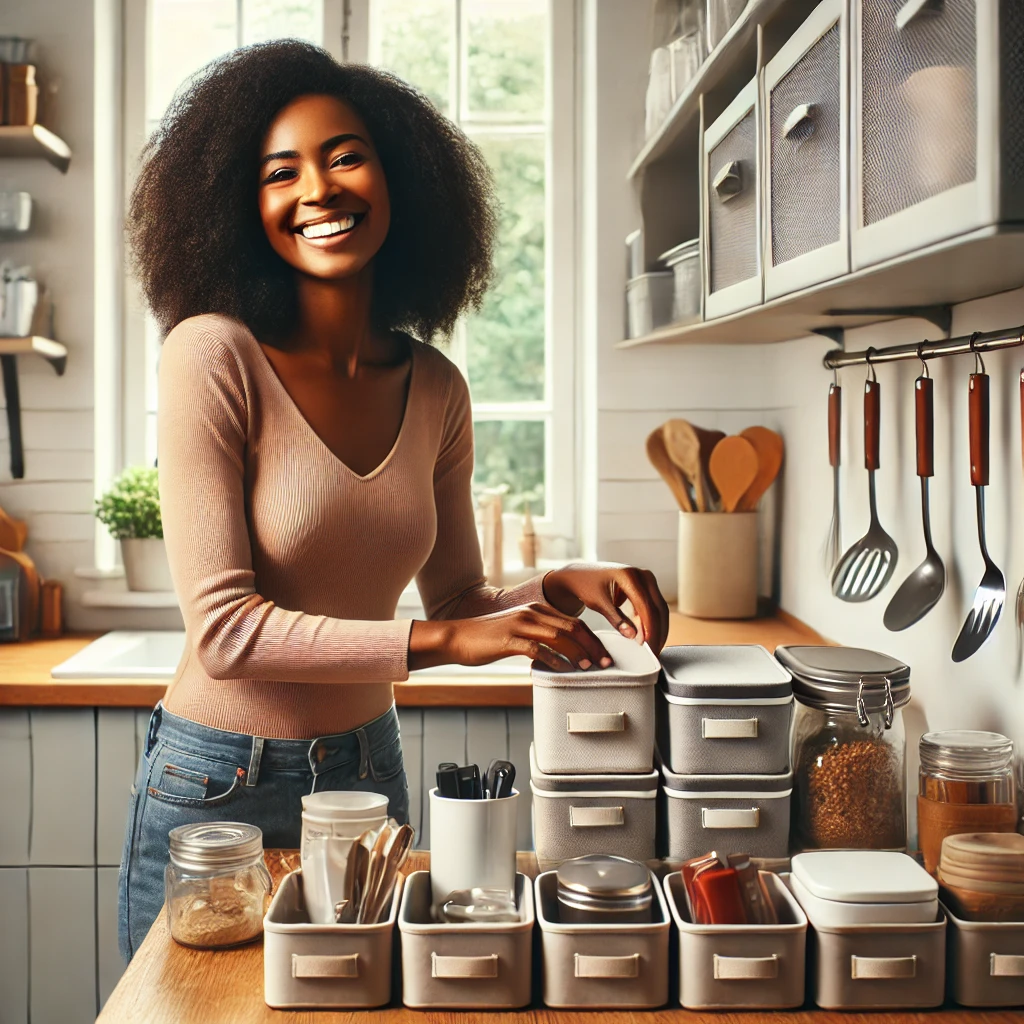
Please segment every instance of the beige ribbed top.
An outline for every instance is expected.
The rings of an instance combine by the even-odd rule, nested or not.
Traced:
[[[251,332],[242,323],[221,315],[203,315],[182,322],[165,338],[159,368],[158,460],[162,518],[171,571],[187,632],[186,650],[163,704],[170,712],[218,728],[266,737],[309,738],[350,730],[389,708],[392,682],[406,679],[410,620],[394,620],[400,593],[414,577],[429,618],[469,618],[544,598],[541,576],[508,591],[489,587],[484,580],[470,487],[474,463],[469,387],[453,364],[434,348],[414,341],[406,410],[398,438],[382,464],[364,478],[339,461],[304,419]]]

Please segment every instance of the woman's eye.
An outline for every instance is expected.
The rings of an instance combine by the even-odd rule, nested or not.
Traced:
[[[274,171],[265,178],[265,183],[271,183],[283,181],[295,176],[295,172],[292,168],[282,167]]]
[[[361,154],[354,152],[349,152],[340,155],[332,161],[332,167],[351,167],[363,162],[364,158]]]

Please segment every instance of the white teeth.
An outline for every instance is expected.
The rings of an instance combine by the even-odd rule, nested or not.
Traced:
[[[335,221],[317,223],[303,227],[301,232],[305,238],[314,238],[327,237],[350,230],[355,226],[355,217],[351,215],[346,215]]]

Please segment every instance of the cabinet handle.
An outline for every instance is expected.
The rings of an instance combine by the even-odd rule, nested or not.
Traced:
[[[851,958],[851,978],[855,980],[890,980],[916,978],[916,956],[902,957],[861,957],[854,955]]]
[[[758,828],[759,824],[759,808],[741,809],[717,809],[704,807],[702,811],[702,828],[710,829]]]
[[[640,970],[640,959],[639,954],[623,956],[590,956],[576,953],[574,957],[574,970],[576,978],[609,979],[635,978],[639,976]]]
[[[778,956],[774,954],[766,957],[730,957],[713,954],[713,975],[715,980],[767,980],[776,979],[779,974],[779,963]]]
[[[713,179],[713,187],[721,202],[727,202],[743,191],[742,166],[740,161],[733,161],[720,169]]]
[[[897,13],[895,20],[896,29],[901,31],[927,8],[935,9],[941,5],[942,0],[908,0]]]
[[[308,978],[358,978],[358,953],[348,955],[332,956],[303,955],[292,954],[292,977],[297,979]]]
[[[431,956],[431,977],[443,979],[484,978],[496,978],[498,974],[498,962],[499,958],[497,954],[473,957],[442,956],[432,951]]]
[[[598,807],[578,807],[570,806],[570,828],[607,827],[624,826],[624,808],[620,806]]]
[[[756,739],[758,735],[758,717],[747,719],[702,719],[702,739]]]
[[[803,125],[810,125],[813,131],[814,121],[818,111],[818,105],[814,103],[804,103],[795,107],[788,116],[783,124],[783,136],[787,138]]]
[[[1024,955],[1004,955],[993,953],[990,956],[990,977],[1024,977]]]
[[[567,713],[567,732],[571,734],[580,733],[609,733],[625,731],[625,713],[620,711],[615,713]]]

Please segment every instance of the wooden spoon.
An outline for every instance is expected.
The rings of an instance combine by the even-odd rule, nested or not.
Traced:
[[[386,914],[397,879],[399,870],[404,864],[411,849],[415,833],[411,826],[404,824],[397,829],[384,856],[383,869],[370,911],[366,914],[366,923],[371,924],[376,923],[382,914]]]
[[[0,507],[0,549],[17,552],[23,551],[28,530],[27,525],[24,521],[13,518]]]
[[[782,437],[775,432],[762,426],[752,426],[741,432],[741,436],[749,441],[755,449],[758,459],[758,472],[753,482],[741,499],[738,507],[738,511],[751,511],[756,508],[761,498],[778,476],[782,464],[784,452],[784,443]]]
[[[381,829],[370,852],[366,878],[365,889],[360,904],[357,919],[357,924],[369,923],[368,916],[374,904],[376,894],[384,867],[384,854],[392,832],[391,827],[385,824]]]
[[[685,481],[680,471],[667,452],[663,431],[660,427],[651,432],[646,441],[646,449],[649,460],[668,485],[681,509],[688,512],[694,511],[693,504]]]
[[[758,457],[753,445],[745,438],[741,436],[724,437],[715,447],[710,457],[710,472],[721,497],[723,512],[735,512],[741,499],[758,475]]]
[[[708,511],[708,499],[701,459],[701,442],[696,430],[688,421],[681,419],[670,419],[662,426],[666,449],[672,461],[683,473],[694,489],[696,510],[700,512]]]
[[[693,429],[697,436],[700,444],[700,460],[708,496],[708,511],[713,510],[720,497],[717,492],[710,471],[710,458],[714,449],[721,440],[726,437],[725,432],[718,430],[710,430],[691,424]]]

